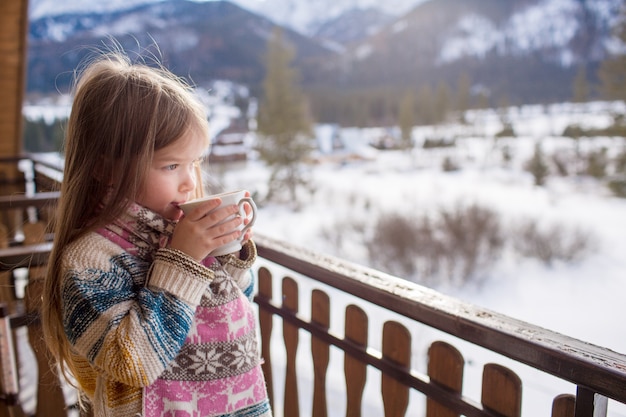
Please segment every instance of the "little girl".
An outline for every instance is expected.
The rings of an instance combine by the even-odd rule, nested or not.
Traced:
[[[256,248],[247,231],[240,252],[213,258],[208,253],[240,236],[241,216],[222,222],[239,211],[234,205],[209,213],[220,201],[208,201],[184,217],[178,205],[203,194],[199,164],[208,147],[208,128],[204,108],[197,102],[188,85],[163,69],[132,63],[120,52],[101,56],[84,69],[77,84],[66,136],[64,175],[55,228],[54,248],[48,266],[42,314],[47,344],[63,371],[87,397],[95,416],[271,416],[259,357],[254,314],[251,303],[253,283],[249,270],[256,258]]]

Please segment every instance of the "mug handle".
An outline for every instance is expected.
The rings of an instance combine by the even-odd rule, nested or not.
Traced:
[[[251,197],[244,197],[239,201],[238,205],[240,209],[241,215],[245,218],[250,215],[246,215],[243,205],[247,202],[252,208],[251,217],[249,223],[243,227],[241,231],[242,235],[251,227],[252,227],[256,220],[257,208],[255,203]]]

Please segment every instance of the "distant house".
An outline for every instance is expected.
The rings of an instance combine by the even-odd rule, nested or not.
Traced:
[[[231,125],[216,135],[211,145],[209,156],[209,163],[229,162],[238,161],[243,161],[247,160],[249,148],[246,142],[246,139],[250,133],[247,128],[233,121]]]

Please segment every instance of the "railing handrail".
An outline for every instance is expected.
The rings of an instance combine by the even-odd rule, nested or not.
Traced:
[[[28,196],[24,194],[0,195],[0,209],[10,209],[32,207],[36,207],[40,208],[57,202],[61,192],[55,191],[51,191],[49,192],[38,192],[31,196]]]
[[[0,272],[9,271],[15,268],[37,266],[45,266],[52,250],[52,242],[45,242],[43,243],[38,243],[25,246],[19,246],[4,248],[0,249]]]
[[[626,355],[567,336],[442,294],[436,291],[408,281],[328,255],[324,255],[286,242],[255,234],[259,256],[296,272],[389,310],[532,367],[621,402],[626,402]]]

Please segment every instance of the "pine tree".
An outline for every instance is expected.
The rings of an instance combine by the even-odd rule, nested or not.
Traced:
[[[459,77],[457,84],[456,101],[456,110],[461,114],[465,113],[469,109],[470,105],[471,89],[471,81],[469,75],[466,73],[462,73]]]
[[[608,58],[602,62],[599,71],[599,76],[601,83],[602,92],[604,97],[611,100],[626,100],[626,55],[622,53],[618,53]],[[622,6],[621,15],[619,21],[620,23],[616,29],[615,35],[619,40],[623,47],[626,43],[626,6]]]
[[[298,207],[297,187],[308,184],[302,169],[302,161],[312,152],[311,139],[311,125],[305,101],[297,85],[299,74],[291,65],[294,55],[293,50],[288,47],[283,39],[281,29],[275,29],[268,42],[266,61],[266,74],[263,83],[263,98],[259,106],[258,125],[259,140],[257,148],[260,157],[271,169],[267,200],[278,199],[281,191],[287,192],[289,200],[294,206]]]
[[[440,82],[437,87],[435,104],[436,108],[436,122],[441,123],[445,121],[448,113],[450,109],[450,95],[451,97],[450,89],[446,83]]]
[[[587,74],[585,66],[581,65],[578,71],[574,80],[573,89],[573,101],[581,103],[588,101],[589,91],[589,86],[587,80]]]
[[[421,87],[418,93],[417,108],[418,106],[417,114],[418,118],[417,119],[418,124],[422,124],[424,125],[431,124],[435,122],[435,112],[433,104],[433,100],[434,94],[430,86],[426,84]]]
[[[412,136],[412,132],[415,121],[415,99],[413,93],[409,91],[407,91],[403,98],[399,108],[398,122],[401,132],[401,137],[402,147],[405,149],[411,149],[413,145]]]
[[[536,143],[534,153],[531,159],[527,162],[526,167],[527,171],[533,175],[535,185],[540,186],[544,185],[547,177],[549,173],[549,169],[545,161],[545,157],[543,152],[539,143]]]

